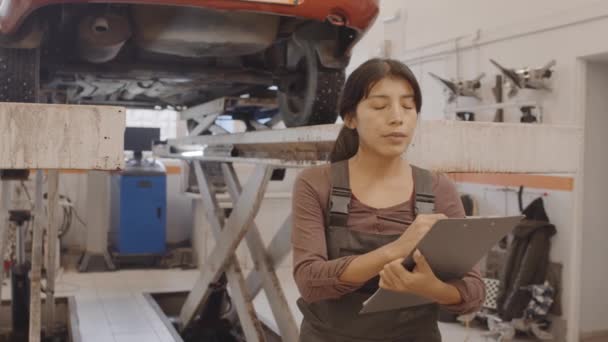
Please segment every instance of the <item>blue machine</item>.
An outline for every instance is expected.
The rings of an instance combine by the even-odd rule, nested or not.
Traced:
[[[111,179],[111,227],[109,240],[114,253],[120,256],[163,255],[166,251],[166,172],[164,166],[159,161],[142,159],[141,152],[136,150],[134,159],[127,161],[125,169],[121,172],[113,175]],[[128,128],[125,140],[125,149],[128,149],[127,143],[129,132]]]

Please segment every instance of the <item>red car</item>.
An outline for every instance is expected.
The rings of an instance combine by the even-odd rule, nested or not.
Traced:
[[[292,127],[335,122],[338,93],[344,82],[344,70],[349,62],[351,49],[375,20],[378,13],[378,0],[144,0],[0,0],[0,101],[96,104],[108,104],[142,108],[158,106],[180,108],[200,104],[219,97],[249,94],[253,97],[277,96],[280,110],[286,125]]]

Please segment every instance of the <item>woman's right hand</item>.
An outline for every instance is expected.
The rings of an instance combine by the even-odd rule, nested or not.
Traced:
[[[448,218],[443,214],[421,214],[417,216],[415,220],[398,239],[394,241],[391,247],[391,258],[395,259],[404,258],[411,254],[411,253],[422,239],[432,228],[437,221]]]

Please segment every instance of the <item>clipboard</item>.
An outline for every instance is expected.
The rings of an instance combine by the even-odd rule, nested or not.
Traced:
[[[458,219],[449,219],[439,220],[420,242],[417,247],[425,257],[437,277],[443,281],[448,281],[461,278],[475,266],[491,249],[497,243],[514,229],[522,220],[525,216],[512,216],[508,217],[473,217]],[[432,300],[412,294],[395,292],[379,288],[364,304],[360,314],[372,313],[416,306],[432,303]],[[411,255],[405,261],[403,266],[412,271],[415,264]]]

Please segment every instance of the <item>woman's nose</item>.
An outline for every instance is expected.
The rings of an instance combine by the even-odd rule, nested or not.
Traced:
[[[390,115],[389,119],[389,123],[392,125],[399,125],[403,124],[404,120],[404,116],[400,105],[398,106],[393,106],[390,111],[389,115]]]

